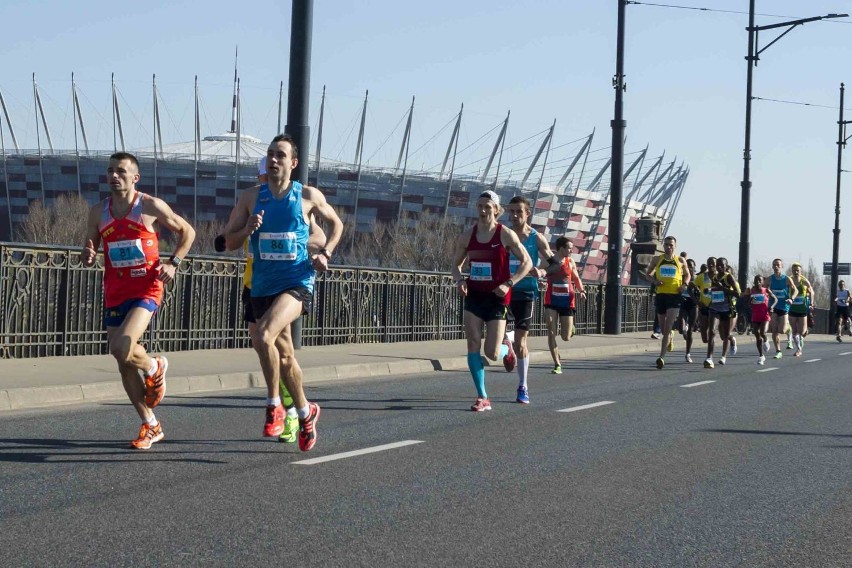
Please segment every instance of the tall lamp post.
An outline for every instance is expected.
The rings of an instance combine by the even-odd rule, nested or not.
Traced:
[[[838,268],[840,233],[840,208],[841,186],[842,162],[842,151],[845,147],[847,142],[852,136],[846,136],[846,125],[852,123],[852,121],[844,121],[844,97],[845,85],[841,82],[840,89],[840,105],[838,125],[838,139],[836,197],[835,216],[835,226],[833,232],[833,243],[831,285],[829,292],[829,298],[832,298],[838,284]],[[829,317],[829,332],[836,332],[836,319]],[[831,304],[827,307],[831,310]]]
[[[765,26],[755,26],[755,0],[750,0],[748,35],[748,54],[746,58],[748,66],[745,123],[745,143],[743,155],[743,179],[741,183],[741,231],[739,247],[739,282],[742,289],[746,289],[748,285],[750,193],[751,188],[750,171],[751,148],[750,144],[751,134],[751,119],[753,67],[757,66],[760,54],[773,45],[796,27],[803,24],[819,20],[848,17],[848,14],[836,14],[793,20]],[[759,32],[778,28],[786,28],[783,32],[761,49],[757,46]]]

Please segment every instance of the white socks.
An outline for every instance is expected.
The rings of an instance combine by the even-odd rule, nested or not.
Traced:
[[[529,363],[529,356],[522,358],[518,358],[518,365],[519,387],[527,388],[527,379]]]
[[[273,398],[267,398],[266,401],[266,405],[268,406],[272,406],[276,407],[282,405],[280,396],[277,396]]]

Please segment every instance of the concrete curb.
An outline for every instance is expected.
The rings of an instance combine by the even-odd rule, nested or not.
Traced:
[[[35,409],[63,405],[98,402],[123,399],[127,396],[120,381],[111,381],[86,384],[13,388],[0,391],[0,412],[6,411]],[[417,374],[439,371],[455,371],[467,369],[467,358],[463,356],[434,359],[417,359],[386,362],[345,364],[314,367],[303,369],[305,383],[314,384],[344,380]],[[193,394],[266,387],[261,371],[254,371],[213,375],[168,377],[167,394]],[[577,360],[644,352],[655,349],[656,345],[647,343],[567,349],[561,344],[565,360]],[[547,350],[530,351],[530,361],[535,363],[552,361]],[[483,358],[487,366],[502,366],[502,362],[490,362]]]

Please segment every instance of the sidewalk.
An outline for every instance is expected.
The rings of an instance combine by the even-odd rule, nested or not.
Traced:
[[[126,398],[113,358],[108,355],[0,360],[0,411],[26,409],[57,405],[120,399]],[[449,370],[463,370],[467,368],[465,340],[377,344],[350,344],[303,348],[296,353],[307,385],[356,378],[385,377]],[[211,392],[236,389],[266,388],[256,354],[251,348],[225,350],[204,350],[167,353],[169,360],[167,394]],[[650,339],[650,331],[615,336],[601,335],[577,335],[567,344],[559,340],[562,361],[599,358],[647,351],[654,352],[659,348],[659,341]],[[531,363],[551,362],[546,337],[533,337],[528,340]]]

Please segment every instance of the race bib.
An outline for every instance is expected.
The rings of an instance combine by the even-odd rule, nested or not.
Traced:
[[[781,290],[773,290],[774,293],[779,300],[780,301],[784,301],[787,297],[787,291],[788,290],[785,289]]]
[[[711,291],[711,303],[718,304],[726,302],[724,291]]]
[[[117,268],[123,268],[145,266],[146,261],[141,239],[118,241],[108,244],[108,253],[111,265]]]
[[[752,294],[751,298],[752,300],[751,304],[761,304],[765,303],[765,295],[763,294]]]
[[[566,283],[553,283],[551,290],[551,295],[555,297],[570,297],[571,295],[570,285]]]
[[[292,232],[286,232],[282,233],[259,233],[259,251],[261,260],[286,261],[292,261],[296,259],[297,252],[296,239],[296,234]]]
[[[492,281],[492,266],[490,262],[470,262],[470,281]]]
[[[792,304],[795,305],[804,305],[805,301],[804,297],[800,296],[797,296],[797,297],[793,299]]]
[[[677,267],[673,265],[661,265],[659,268],[659,273],[661,278],[675,278],[677,274]]]

